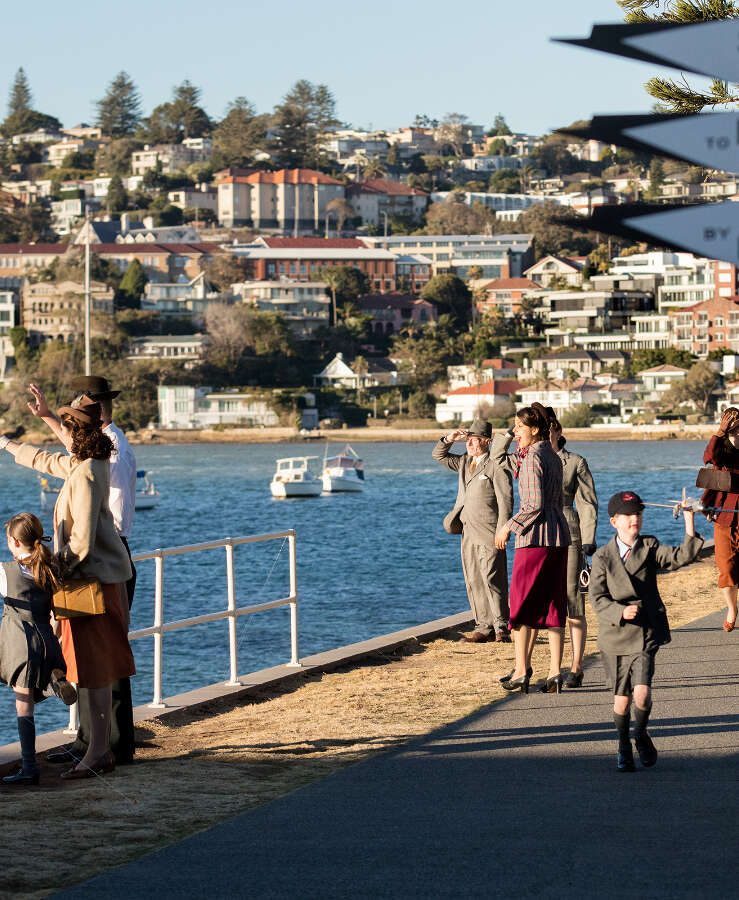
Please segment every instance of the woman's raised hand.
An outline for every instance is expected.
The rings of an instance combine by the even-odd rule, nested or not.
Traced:
[[[33,401],[28,401],[27,407],[34,416],[44,418],[50,415],[51,411],[48,405],[45,397],[42,391],[34,384],[30,383],[28,388],[33,397]]]

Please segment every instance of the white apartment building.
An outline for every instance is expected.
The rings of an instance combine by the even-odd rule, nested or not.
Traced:
[[[130,341],[130,352],[127,359],[139,361],[155,359],[186,361],[194,361],[201,357],[208,338],[201,334],[194,335],[152,335],[135,338]]]
[[[17,292],[8,290],[0,290],[0,336],[7,336],[9,329],[17,326],[18,320],[18,310],[19,306]]]
[[[208,305],[215,302],[224,303],[233,302],[233,297],[208,291],[204,274],[201,273],[190,281],[176,282],[156,282],[150,281],[146,284],[144,295],[141,299],[141,309],[154,312],[163,317],[172,317],[190,319],[196,322],[202,321]]]
[[[215,187],[201,182],[195,189],[183,188],[168,192],[168,199],[172,205],[179,207],[181,209],[207,209],[217,214],[218,208],[218,193]]]
[[[521,156],[505,156],[491,155],[489,156],[478,156],[461,159],[458,164],[474,172],[490,173],[496,172],[504,169],[519,170],[529,163],[529,159]]]
[[[628,275],[634,277],[647,274],[658,276],[662,282],[657,289],[657,310],[661,312],[671,309],[688,306],[713,298],[717,292],[717,281],[716,262],[684,252],[653,251],[653,252],[614,258],[608,273],[615,275]],[[731,296],[734,292],[730,264],[726,264],[725,271],[718,273],[726,278],[725,283],[719,283],[719,296]]]
[[[319,327],[328,325],[330,316],[331,300],[326,283],[320,282],[303,282],[283,280],[279,281],[250,281],[231,285],[231,292],[244,303],[252,305],[262,311],[274,312],[282,314],[294,335],[300,339],[309,339]]]
[[[142,175],[149,170],[156,169],[159,164],[163,173],[171,174],[183,169],[196,162],[209,162],[213,154],[213,144],[210,138],[189,138],[178,144],[157,145],[153,146],[146,145],[144,150],[133,152],[131,163],[131,170],[134,175]]]
[[[271,426],[279,424],[279,418],[272,408],[270,400],[263,395],[256,392],[225,391],[213,392],[206,388],[187,386],[165,386],[158,387],[159,426],[165,429],[196,429],[212,427],[218,425]]]
[[[463,197],[465,204],[470,206],[474,203],[479,203],[499,214],[505,212],[520,212],[548,199],[545,195],[484,192],[455,192]],[[452,192],[445,191],[431,193],[431,202],[445,202]]]

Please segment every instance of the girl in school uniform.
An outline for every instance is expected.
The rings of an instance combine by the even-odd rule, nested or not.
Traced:
[[[76,689],[65,679],[66,668],[60,645],[51,627],[52,592],[57,587],[57,575],[40,520],[32,513],[22,512],[10,519],[6,524],[7,543],[14,561],[0,564],[0,592],[5,597],[0,634],[0,679],[15,691],[18,731],[21,748],[22,768],[15,774],[2,778],[4,784],[19,785],[38,784],[39,776],[35,753],[34,704],[44,699],[44,692],[49,686],[68,706],[76,701]]]

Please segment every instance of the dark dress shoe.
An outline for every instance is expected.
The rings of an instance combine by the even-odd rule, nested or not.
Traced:
[[[502,643],[511,643],[510,633],[506,630],[507,631],[500,631],[495,634],[495,641]]]
[[[493,632],[490,636],[490,634],[484,634],[478,631],[475,631],[468,635],[464,635],[460,640],[460,642],[471,643],[482,643],[496,640]]]
[[[647,767],[653,767],[657,761],[658,755],[657,750],[649,735],[646,731],[641,735],[635,738],[635,744],[642,766]]]
[[[569,674],[565,683],[565,687],[569,689],[578,688],[582,686],[584,674],[582,670],[579,672],[575,673],[571,671]]]
[[[60,777],[66,780],[73,780],[89,778],[111,772],[115,769],[116,765],[115,758],[112,752],[108,750],[97,760],[89,766],[82,763],[62,773]]]
[[[512,678],[506,682],[502,682],[502,687],[507,691],[512,692],[520,689],[521,693],[528,694],[529,692],[529,685],[530,679],[528,675],[514,679]]]
[[[539,691],[546,693],[552,693],[561,694],[563,683],[562,674],[557,674],[559,675],[548,677],[540,686]]]
[[[3,777],[2,782],[8,785],[39,785],[39,773],[37,772],[33,774],[25,774],[21,768],[16,774]]]
[[[635,766],[631,741],[622,745],[620,742],[619,747],[617,763],[617,768],[619,772],[635,772],[636,768]]]
[[[50,686],[54,693],[65,705],[70,706],[77,702],[77,692],[75,686],[67,680],[64,672],[60,669],[53,669],[51,673]]]
[[[64,764],[75,763],[85,755],[85,748],[75,748],[74,744],[70,744],[59,748],[47,754],[46,761],[52,764]]]
[[[502,684],[509,682],[512,678],[515,672],[515,667],[507,674],[499,678],[499,682]],[[529,679],[533,676],[533,668],[529,667],[527,670],[526,674]]]

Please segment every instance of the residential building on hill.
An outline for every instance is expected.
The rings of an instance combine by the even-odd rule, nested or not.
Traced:
[[[276,229],[285,234],[320,233],[325,230],[328,204],[333,200],[344,199],[345,192],[344,183],[317,171],[308,169],[284,169],[276,172],[230,169],[216,174],[215,182],[218,192],[218,222],[227,227],[247,225],[257,230]]]
[[[19,300],[17,291],[13,290],[0,290],[0,336],[4,337],[7,336],[9,330],[17,325],[18,321]]]
[[[27,331],[29,343],[36,346],[46,341],[57,340],[69,342],[83,336],[85,289],[84,284],[73,282],[31,282],[27,280],[23,284],[22,303],[22,325]],[[91,323],[92,336],[106,336],[108,323],[112,324],[114,291],[105,284],[93,281],[90,286],[92,318]]]
[[[569,372],[573,371],[586,380],[594,380],[604,369],[616,366],[625,367],[629,359],[628,355],[619,351],[598,351],[575,349],[537,358],[531,361],[529,371],[531,376],[546,379],[565,379]]]
[[[524,271],[524,276],[543,288],[550,287],[554,281],[559,282],[571,287],[581,286],[583,281],[583,272],[587,257],[563,257],[550,254],[543,257]]]
[[[716,297],[694,305],[671,310],[669,315],[674,327],[674,345],[677,349],[686,350],[696,356],[705,358],[711,351],[728,349],[734,351],[739,351],[739,296],[731,297]]]
[[[166,174],[173,174],[186,168],[193,163],[204,162],[209,162],[213,154],[213,141],[209,138],[188,138],[179,144],[164,144],[152,146],[146,145],[143,150],[133,152],[131,162],[131,170],[134,175],[143,175],[148,171],[157,169]]]
[[[480,384],[493,380],[509,380],[518,381],[520,370],[518,364],[510,360],[498,358],[480,360],[479,365],[467,364],[447,366],[447,377],[450,391],[463,387]]]
[[[278,281],[269,280],[265,281],[250,281],[231,285],[231,292],[244,303],[252,305],[261,311],[280,313],[297,339],[310,339],[318,328],[329,325],[330,318],[331,300],[326,283],[291,280]]]
[[[391,293],[363,295],[355,302],[362,313],[372,317],[371,328],[374,334],[381,335],[387,335],[399,332],[403,327],[412,323],[420,326],[438,319],[436,306],[428,301],[409,295]]]
[[[429,196],[426,191],[386,178],[373,178],[349,185],[346,189],[346,198],[363,224],[378,226],[384,224],[384,216],[408,216],[416,221],[420,221],[428,204]]]
[[[544,202],[547,198],[542,195],[508,193],[480,192],[464,191],[466,192],[455,192],[463,197],[466,205],[471,205],[475,203],[479,203],[496,212],[496,217],[505,221],[516,221],[522,212],[534,205]],[[443,191],[431,193],[431,202],[445,202],[452,192]]]
[[[432,263],[429,258],[419,254],[400,254],[395,256],[396,276],[398,288],[418,295],[428,283],[432,275]]]
[[[129,343],[130,351],[127,358],[131,360],[140,361],[155,359],[185,361],[194,361],[201,358],[208,338],[202,334],[194,335],[151,335],[131,339]]]
[[[441,402],[436,404],[435,413],[436,420],[441,423],[462,423],[469,422],[479,415],[487,416],[506,416],[511,414],[515,397],[520,394],[524,386],[516,380],[495,379],[486,382],[453,389],[442,395]]]
[[[230,252],[249,261],[254,279],[259,281],[274,280],[285,278],[295,281],[309,281],[312,274],[328,266],[347,266],[359,268],[368,278],[373,292],[392,291],[396,289],[396,259],[394,254],[388,250],[368,246],[360,240],[351,239],[295,238],[268,238],[264,237],[247,244],[234,244],[229,247]]]
[[[366,358],[362,367],[351,365],[344,360],[344,355],[340,351],[324,368],[321,372],[313,376],[314,386],[331,387],[341,387],[355,389],[383,386],[392,386],[405,384],[406,380],[405,376],[399,372],[395,363],[389,359]]]
[[[234,298],[228,294],[221,294],[209,290],[204,273],[201,272],[190,281],[179,281],[170,283],[149,281],[145,286],[144,294],[141,300],[141,309],[155,313],[165,319],[170,318],[191,319],[199,326],[203,325],[206,308],[213,303],[234,303]]]
[[[165,429],[193,429],[208,428],[218,425],[241,425],[245,427],[274,426],[279,424],[279,417],[273,408],[273,402],[269,396],[257,391],[213,391],[209,388],[203,387],[161,385],[158,390],[159,426]],[[314,399],[315,395],[305,394]]]
[[[523,387],[520,393],[522,405],[530,406],[534,401],[553,408],[559,417],[566,411],[581,404],[594,405],[601,401],[601,391],[603,386],[600,382],[587,378],[579,378],[574,380],[550,380],[534,383]]]
[[[475,295],[480,297],[484,291],[485,299],[477,300],[477,308],[481,314],[498,311],[501,315],[508,318],[521,313],[525,301],[532,297],[537,299],[540,294],[540,286],[527,278],[505,278],[495,279],[484,284]]]

